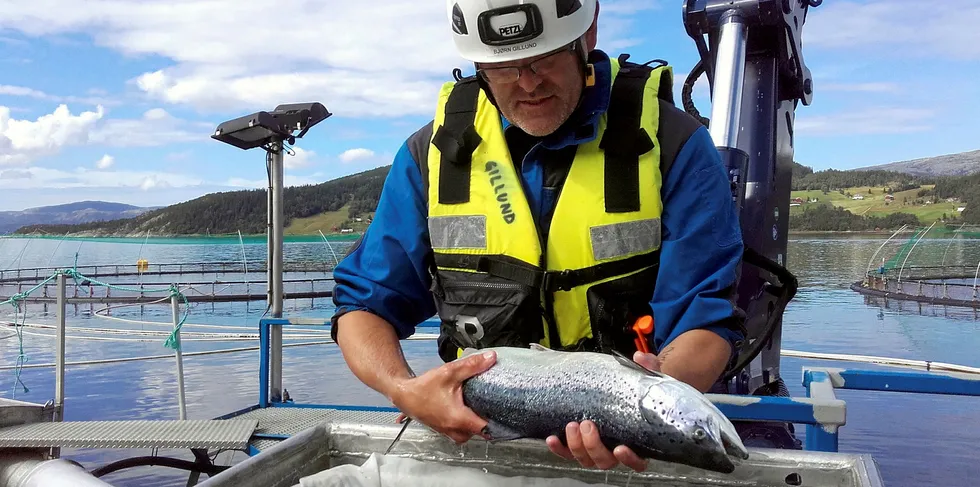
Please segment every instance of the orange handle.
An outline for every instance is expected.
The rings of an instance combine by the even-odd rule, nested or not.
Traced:
[[[632,329],[637,334],[637,338],[634,341],[638,351],[645,353],[650,353],[646,337],[654,332],[654,321],[652,316],[648,315],[645,315],[638,318],[634,323]]]

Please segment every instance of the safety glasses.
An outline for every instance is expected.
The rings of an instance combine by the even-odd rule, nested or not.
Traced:
[[[553,52],[531,62],[515,66],[484,68],[477,69],[477,74],[481,76],[488,82],[498,84],[507,84],[517,82],[520,78],[522,71],[529,70],[537,75],[544,75],[555,70],[561,64],[562,60],[559,56],[573,49],[574,43],[563,47]]]

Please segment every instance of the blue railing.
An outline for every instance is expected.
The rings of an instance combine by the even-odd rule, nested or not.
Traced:
[[[838,451],[838,429],[846,424],[846,402],[836,397],[837,389],[975,396],[980,396],[980,375],[957,374],[942,372],[888,371],[815,367],[803,367],[803,384],[806,390],[806,397],[781,397],[708,394],[709,399],[732,421],[773,421],[806,425],[805,450],[832,452]],[[271,401],[269,397],[270,333],[273,326],[329,326],[329,321],[317,319],[295,319],[262,319],[259,324],[260,330],[259,407],[297,407],[397,411],[393,408],[340,405],[309,405]],[[438,328],[438,322],[429,320],[421,324],[419,328]]]

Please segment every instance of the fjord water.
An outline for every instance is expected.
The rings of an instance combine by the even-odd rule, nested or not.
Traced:
[[[869,299],[848,288],[865,270],[872,255],[884,241],[884,236],[796,236],[791,237],[787,262],[802,286],[784,317],[783,348],[804,351],[887,356],[980,366],[980,319],[975,311]],[[839,390],[838,397],[847,401],[847,424],[840,432],[840,451],[869,453],[876,458],[887,486],[968,486],[980,483],[980,398]],[[66,375],[65,420],[177,419],[176,371],[173,359],[68,367]],[[0,240],[0,269],[54,265],[71,266],[77,252],[79,264],[118,264],[133,267],[140,256],[152,264],[170,262],[241,261],[243,248],[237,245],[142,244],[22,239]],[[184,358],[187,417],[193,419],[213,418],[257,403],[258,351]],[[383,397],[365,387],[350,373],[335,345],[317,345],[285,349],[284,384],[293,400],[301,403],[389,405]],[[171,318],[169,304],[112,309],[112,317],[160,324],[122,322],[91,314],[89,305],[69,306],[69,326],[165,331]],[[115,336],[88,334],[101,340],[68,339],[67,362],[172,353],[157,336],[143,342],[119,340]],[[265,308],[264,302],[219,304],[193,303],[187,323],[229,326],[231,331],[254,330]],[[30,392],[16,386],[13,370],[0,370],[0,397],[43,403],[53,398],[54,382],[53,368],[22,370],[21,379]],[[946,254],[946,262],[975,266],[980,259],[980,240],[922,240],[910,260],[938,264],[938,255]],[[157,467],[140,467],[108,475],[103,479],[118,486],[158,486],[185,485],[186,473]],[[22,341],[29,364],[52,363],[54,342],[51,330],[26,329]],[[876,368],[866,364],[783,358],[782,372],[793,395],[802,395],[801,370],[802,365]],[[149,455],[150,451],[63,450],[63,454],[78,461],[90,469],[126,456]],[[411,341],[404,344],[411,366],[419,373],[439,364],[433,341]],[[323,243],[286,244],[286,260],[333,262],[333,254]],[[328,318],[333,308],[329,298],[286,302],[285,315]],[[18,340],[9,327],[0,327],[0,367],[13,365],[19,352]],[[256,346],[257,340],[246,342],[184,341],[184,352]],[[26,323],[53,323],[53,309],[31,305]],[[252,263],[265,260],[265,245],[245,245],[245,259]],[[884,256],[891,257],[907,237],[896,238],[883,249]],[[241,461],[243,453],[219,455],[218,463]],[[14,319],[12,307],[0,308],[0,322]],[[162,451],[158,454],[190,459],[188,452]],[[349,243],[333,243],[333,251],[341,254]],[[802,426],[796,434],[804,438]]]

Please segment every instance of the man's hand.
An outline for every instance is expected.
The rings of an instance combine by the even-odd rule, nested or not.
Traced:
[[[596,467],[604,470],[612,468],[621,463],[638,472],[645,470],[647,463],[628,447],[620,444],[611,451],[602,444],[597,426],[591,421],[586,420],[581,423],[571,422],[566,427],[567,447],[563,445],[558,437],[553,435],[546,439],[546,443],[552,452],[567,459],[578,462],[583,466],[589,468]],[[642,366],[652,371],[659,371],[661,362],[657,355],[636,351],[633,360]]]
[[[481,435],[487,423],[463,403],[462,383],[467,379],[489,369],[495,362],[496,356],[494,352],[486,352],[459,359],[428,371],[420,376],[400,381],[390,399],[403,415],[412,418],[449,437],[458,444],[464,443],[476,435]]]

